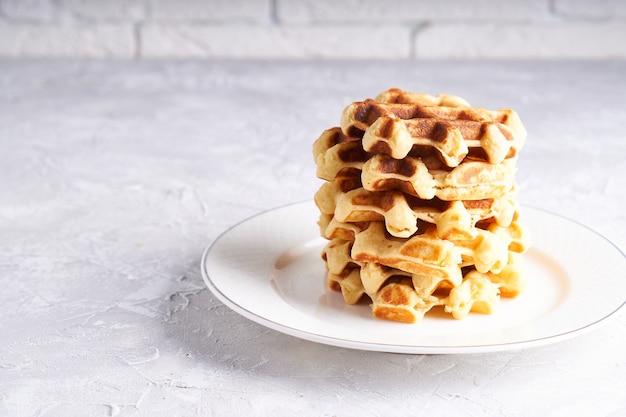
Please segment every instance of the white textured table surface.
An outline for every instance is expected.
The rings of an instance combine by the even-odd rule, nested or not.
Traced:
[[[626,314],[620,314],[595,331],[561,343],[511,352],[464,355],[406,355],[348,350],[300,340],[259,326],[229,310],[205,288],[198,265],[204,248],[230,225],[268,208],[311,198],[321,182],[315,178],[310,146],[322,130],[338,123],[340,112],[347,103],[368,97],[390,86],[432,93],[447,92],[460,95],[478,107],[517,109],[530,133],[517,172],[521,203],[542,207],[588,225],[626,251],[626,136],[626,62],[399,63],[107,62],[0,61],[0,416],[291,416],[408,415],[449,416],[625,416],[626,412]]]

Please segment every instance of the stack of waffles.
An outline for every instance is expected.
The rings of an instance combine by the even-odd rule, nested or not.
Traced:
[[[341,292],[346,303],[369,302],[374,317],[401,322],[418,322],[434,307],[460,320],[470,312],[491,313],[501,297],[515,297],[523,288],[525,282],[520,259],[528,246],[526,233],[521,225],[514,178],[517,157],[527,134],[516,112],[509,110],[493,111],[472,107],[462,98],[450,95],[434,96],[390,89],[371,99],[348,105],[342,113],[340,126],[325,130],[312,146],[318,176],[325,181],[315,195],[315,201],[321,213],[319,223],[321,233],[328,241],[321,254],[327,269],[327,283],[330,288]]]

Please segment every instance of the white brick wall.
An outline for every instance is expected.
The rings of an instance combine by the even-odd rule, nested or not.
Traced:
[[[383,1],[379,0],[296,0],[276,0],[278,14],[280,21],[289,22],[307,23],[316,22],[322,23],[371,22],[381,22],[400,24],[406,24],[434,20],[464,20],[507,19],[519,20],[545,17],[549,2],[545,0],[392,0]]]
[[[557,22],[497,23],[473,23],[433,25],[425,28],[416,35],[415,46],[415,56],[426,58],[505,58],[509,59],[524,58],[568,58],[585,59],[622,58],[626,56],[626,28],[624,22],[608,21],[601,24],[587,21],[555,21]]]
[[[141,29],[142,56],[149,57],[171,56],[180,57],[275,58],[294,58],[298,59],[315,58],[408,58],[411,48],[410,44],[411,32],[409,28],[389,26],[381,27],[347,27],[341,26],[330,29],[324,26],[266,26],[244,25],[213,26],[209,25],[173,24],[148,24]]]
[[[626,0],[275,0],[0,0],[0,57],[72,57],[159,58],[163,57],[317,59],[435,59],[450,58],[541,59],[564,58],[589,59],[626,58]]]

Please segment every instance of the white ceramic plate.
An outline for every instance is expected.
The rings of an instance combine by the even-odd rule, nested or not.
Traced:
[[[401,353],[428,354],[467,353],[509,350],[541,345],[561,341],[594,329],[624,305],[626,290],[626,258],[620,250],[599,234],[575,222],[538,209],[523,207],[524,222],[530,231],[532,246],[525,256],[529,283],[525,291],[515,299],[502,299],[492,315],[471,314],[463,320],[455,320],[447,315],[428,314],[420,323],[406,324],[374,319],[368,305],[345,305],[340,293],[327,289],[325,283],[325,267],[319,255],[326,241],[320,237],[316,222],[319,213],[313,202],[303,202],[264,212],[234,226],[221,235],[205,252],[202,261],[202,275],[210,290],[227,306],[251,320],[278,331],[307,340],[348,348]]]

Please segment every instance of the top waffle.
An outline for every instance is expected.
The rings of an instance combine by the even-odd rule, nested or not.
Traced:
[[[341,129],[345,136],[357,140],[362,140],[363,151],[380,154],[386,154],[396,159],[401,159],[413,152],[420,156],[421,149],[435,149],[444,163],[451,168],[457,166],[466,158],[486,161],[493,164],[500,163],[505,159],[515,157],[523,145],[526,135],[526,131],[515,111],[506,109],[494,111],[469,107],[462,99],[452,96],[435,97],[389,90],[378,96],[377,100],[368,99],[364,101],[352,103],[344,109],[341,119]]]

